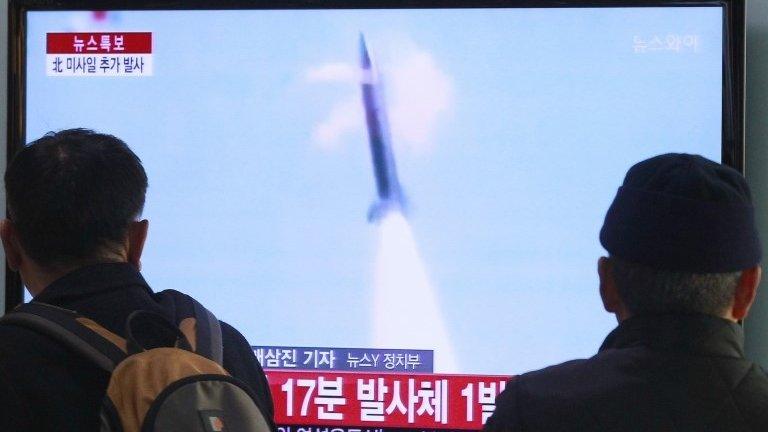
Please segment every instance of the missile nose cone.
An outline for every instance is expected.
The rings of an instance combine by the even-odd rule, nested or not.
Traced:
[[[371,69],[371,63],[367,48],[364,36],[361,32],[360,37],[360,55],[361,67],[364,69]]]

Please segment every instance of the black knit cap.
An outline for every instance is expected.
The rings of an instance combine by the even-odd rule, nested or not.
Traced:
[[[735,170],[697,155],[683,154],[665,154],[642,161],[630,168],[607,213],[600,235],[600,242],[610,254],[629,261],[664,270],[698,273],[721,273],[743,270],[759,263],[762,257],[762,250],[754,220],[754,209],[749,188],[743,176]]]

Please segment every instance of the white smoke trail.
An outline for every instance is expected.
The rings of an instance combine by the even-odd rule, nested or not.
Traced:
[[[379,240],[374,273],[373,345],[377,348],[434,349],[434,362],[435,372],[446,373],[458,373],[459,369],[442,315],[439,308],[437,295],[427,275],[425,266],[419,254],[409,223],[399,211],[387,214],[379,223],[378,228]]]

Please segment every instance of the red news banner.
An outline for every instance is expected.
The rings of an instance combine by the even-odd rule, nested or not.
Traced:
[[[285,430],[295,432],[327,430],[316,426],[326,426],[328,431],[342,430],[349,431],[373,431],[391,429],[446,430],[480,430],[495,408],[495,398],[504,388],[510,376],[498,376],[415,374],[297,371],[273,370],[267,372],[275,408],[275,422]]]
[[[152,75],[152,32],[101,32],[73,33],[46,33],[46,76],[147,76]]]

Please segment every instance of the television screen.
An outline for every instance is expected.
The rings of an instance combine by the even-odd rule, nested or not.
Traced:
[[[597,240],[603,217],[629,165],[667,151],[697,153],[719,162],[723,145],[723,7],[675,7],[258,10],[29,11],[26,15],[25,135],[27,142],[53,130],[85,126],[124,139],[143,161],[150,183],[143,217],[151,221],[142,274],[156,291],[171,288],[189,293],[245,335],[269,375],[279,424],[299,430],[314,425],[366,428],[472,429],[485,421],[507,376],[571,359],[592,356],[616,321],[601,309],[595,261],[605,253]]]

